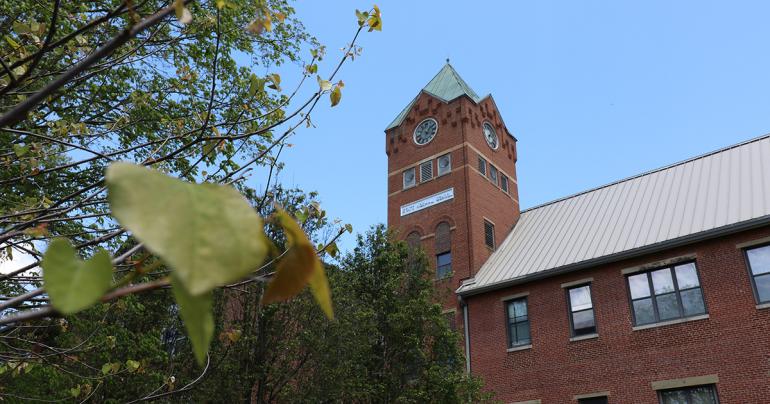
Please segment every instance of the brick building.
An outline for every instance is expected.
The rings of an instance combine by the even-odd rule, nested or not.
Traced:
[[[468,371],[483,378],[501,401],[514,403],[770,403],[770,136],[766,136],[545,204],[520,212],[516,177],[517,141],[506,127],[491,95],[480,98],[448,63],[386,128],[386,152],[388,156],[388,222],[409,244],[421,246],[434,264],[437,286],[445,292],[443,302],[448,317],[463,331]]]

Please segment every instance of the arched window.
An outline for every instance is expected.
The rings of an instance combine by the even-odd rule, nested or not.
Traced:
[[[450,225],[446,222],[442,222],[437,225],[435,233],[436,270],[436,277],[439,279],[445,278],[451,276],[452,269],[451,266],[451,238]]]
[[[421,236],[418,231],[414,231],[410,233],[407,235],[406,240],[407,243],[410,248],[418,248],[420,245]]]

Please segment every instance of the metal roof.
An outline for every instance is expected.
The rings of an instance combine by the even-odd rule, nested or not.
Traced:
[[[463,95],[470,97],[474,102],[478,103],[482,100],[459,75],[448,61],[443,67],[434,77],[422,90],[446,102],[451,101]],[[417,98],[416,96],[399,114],[388,126],[385,131],[400,125],[407,115]]]
[[[468,280],[457,290],[459,294],[468,295],[569,271],[640,255],[727,233],[770,223],[770,134],[755,139],[594,189],[525,210],[514,228],[473,278]]]

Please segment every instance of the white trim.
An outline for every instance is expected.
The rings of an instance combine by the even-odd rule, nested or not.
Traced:
[[[570,287],[584,284],[588,284],[593,282],[593,277],[587,277],[589,278],[585,278],[569,282],[563,283],[561,284],[561,288],[570,288]]]
[[[693,253],[683,255],[647,263],[627,268],[621,269],[621,273],[625,275],[657,268],[662,267],[674,265],[682,262],[689,261],[697,259],[697,255]]]
[[[765,237],[763,238],[762,238],[736,244],[736,249],[740,250],[759,245],[764,244],[770,243],[770,237]]]
[[[769,309],[770,307],[770,302],[766,302],[766,303],[757,304],[756,307],[756,309]]]
[[[516,299],[523,297],[525,297],[529,295],[529,294],[528,290],[527,292],[523,292],[511,295],[510,295],[500,298],[500,301],[504,301],[503,302]]]
[[[573,396],[573,399],[576,400],[592,398],[605,397],[609,397],[611,392],[607,391],[601,391],[603,392],[598,392],[583,394],[581,394]]]
[[[507,352],[513,352],[518,351],[527,350],[532,348],[532,344],[527,344],[529,345],[524,345],[507,348]]]
[[[666,326],[676,324],[707,319],[709,318],[709,314],[705,314],[701,315],[691,317],[683,318],[666,321],[638,326],[633,327],[632,330],[635,331]]]
[[[590,334],[584,335],[573,337],[572,336],[569,340],[570,342],[574,342],[579,341],[591,339],[596,339],[599,337],[598,333],[594,333]]]
[[[537,400],[531,400],[514,402],[508,403],[511,404],[541,404],[541,400],[539,399],[535,399]]]
[[[711,374],[713,375],[708,375],[676,379],[657,381],[651,382],[651,386],[653,390],[663,390],[695,386],[715,384],[719,382],[719,378],[717,374]]]

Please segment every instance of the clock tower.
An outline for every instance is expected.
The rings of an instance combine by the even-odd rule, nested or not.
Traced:
[[[479,97],[448,62],[438,73],[397,116],[386,129],[386,153],[388,157],[388,225],[412,246],[422,246],[431,264],[439,290],[445,290],[444,305],[448,311],[457,306],[454,293],[463,279],[472,278],[517,221],[520,214],[515,164],[517,159],[516,140],[505,125],[492,96]]]

